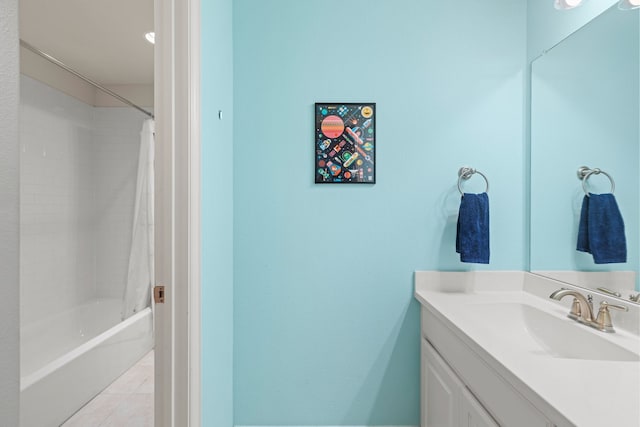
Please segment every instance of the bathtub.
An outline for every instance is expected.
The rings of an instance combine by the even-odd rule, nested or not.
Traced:
[[[153,321],[150,307],[124,320],[120,321],[121,299],[98,299],[54,316],[22,327],[21,332],[21,384],[20,407],[21,427],[58,427],[78,410],[129,368],[153,347]]]

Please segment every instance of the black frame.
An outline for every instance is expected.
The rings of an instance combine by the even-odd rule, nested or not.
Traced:
[[[376,184],[376,166],[377,162],[376,153],[377,140],[376,123],[376,102],[339,103],[319,103],[314,104],[314,172],[316,184]],[[339,135],[332,137],[322,134],[322,123],[329,112],[322,113],[323,109],[334,111],[339,118],[343,119],[348,113],[341,114],[340,109],[344,107],[349,112],[348,121],[358,120],[358,124],[366,124],[369,120],[370,124],[365,127],[371,136],[366,138],[366,143],[362,140],[359,145],[356,140],[361,140],[360,135],[354,137],[346,130],[350,128],[343,121],[344,129]],[[349,161],[337,156],[338,154],[347,144],[351,145],[358,154],[357,158],[370,162],[372,171],[365,174],[362,167],[362,180],[345,178],[341,166]],[[357,118],[353,116],[365,107],[370,107],[372,112],[370,117],[364,117],[359,114]],[[336,176],[329,170],[333,165],[333,161],[339,162],[340,173]],[[368,151],[363,150],[366,144],[371,144],[372,148]],[[326,141],[331,141],[327,146]],[[331,167],[326,165],[332,163]],[[333,157],[329,154],[333,152]],[[367,181],[369,177],[373,178]],[[320,171],[324,170],[324,174]]]

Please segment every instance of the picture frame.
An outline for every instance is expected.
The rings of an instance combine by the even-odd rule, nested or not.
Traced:
[[[314,138],[315,150],[315,184],[376,184],[376,103],[367,103],[315,103],[315,134]]]

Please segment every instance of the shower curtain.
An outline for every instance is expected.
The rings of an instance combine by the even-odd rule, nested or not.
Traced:
[[[123,300],[123,311],[122,316],[123,320],[137,312],[149,306],[151,301],[151,291],[154,281],[154,123],[153,119],[146,119],[143,124],[140,143],[132,237],[127,276]]]

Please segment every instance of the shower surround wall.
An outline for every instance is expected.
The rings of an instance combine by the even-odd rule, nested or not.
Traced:
[[[121,298],[125,285],[132,223],[140,132],[143,115],[129,108],[96,108],[83,103],[31,78],[22,76],[20,133],[21,153],[21,326],[31,324],[95,298]]]
[[[95,294],[95,267],[94,233],[90,223],[93,208],[92,149],[91,132],[92,112],[90,107],[47,86],[23,76],[21,80],[21,114],[20,127],[21,163],[21,325],[28,324],[79,304]]]

